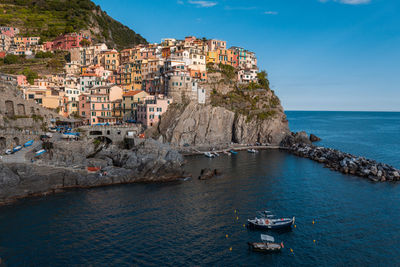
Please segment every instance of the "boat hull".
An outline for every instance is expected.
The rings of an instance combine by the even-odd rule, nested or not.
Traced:
[[[282,246],[278,244],[272,243],[269,245],[262,243],[256,243],[248,242],[249,249],[255,252],[268,253],[276,253],[281,252]]]
[[[270,229],[271,230],[283,229],[290,228],[295,220],[291,219],[286,222],[277,224],[270,224],[264,225],[266,224],[260,224],[252,220],[248,220],[248,227],[253,229],[268,230]]]

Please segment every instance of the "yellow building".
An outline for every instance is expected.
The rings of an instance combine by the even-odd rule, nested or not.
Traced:
[[[105,70],[114,71],[116,71],[118,68],[120,64],[119,54],[116,50],[112,50],[110,51],[106,51],[102,52],[99,56],[99,60],[98,61],[99,65],[103,66]]]
[[[218,54],[217,51],[209,51],[211,52],[207,52],[206,61],[207,65],[209,63],[219,64],[218,58]]]
[[[141,90],[134,90],[136,91],[131,91],[123,94],[122,101],[122,106],[123,116],[125,120],[136,120],[137,110],[137,105],[145,100],[150,95],[146,92]]]
[[[27,88],[26,88],[24,94],[25,92],[25,98],[29,100],[33,100],[37,103],[47,108],[54,109],[60,108],[63,106],[64,92],[60,91],[53,90],[49,88],[42,87],[36,86],[31,86]]]

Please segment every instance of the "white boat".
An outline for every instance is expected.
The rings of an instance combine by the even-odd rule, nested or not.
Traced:
[[[258,153],[258,151],[259,150],[251,149],[246,150],[250,153]]]
[[[213,152],[213,154],[217,157],[221,156],[216,152]]]
[[[270,211],[265,211],[263,212],[259,212],[260,217],[257,217],[253,219],[248,219],[248,227],[252,228],[261,229],[278,229],[287,228],[291,227],[294,223],[295,221],[295,217],[291,218],[278,218],[274,219],[275,215],[272,215]]]
[[[38,156],[46,152],[47,151],[43,149],[38,151],[35,153],[35,156]]]
[[[215,156],[215,155],[209,152],[204,152],[204,155],[209,158],[214,158]]]
[[[12,150],[11,149],[7,149],[5,152],[5,154],[10,155],[12,154]]]

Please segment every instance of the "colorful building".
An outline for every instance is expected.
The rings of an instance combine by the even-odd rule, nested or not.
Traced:
[[[137,107],[139,103],[143,103],[146,98],[150,97],[148,93],[142,90],[134,90],[136,91],[132,91],[124,93],[122,99],[122,106],[123,118],[126,120],[137,120]]]
[[[81,47],[81,41],[84,40],[91,42],[91,40],[90,36],[82,34],[83,33],[68,33],[70,34],[65,34],[55,38],[52,43],[52,50],[69,50],[73,48],[77,48]]]
[[[113,107],[115,106],[116,100],[121,100],[123,91],[121,87],[115,86],[109,85],[111,86],[100,86],[94,87],[90,89],[88,94],[83,94],[79,96],[79,108],[80,116],[85,119],[85,123],[90,124],[104,123],[115,124],[119,119],[113,115]]]
[[[148,127],[156,126],[160,120],[161,116],[167,111],[168,107],[172,102],[172,99],[159,95],[157,96],[152,96],[146,99],[143,104],[138,104],[137,113],[137,121]]]

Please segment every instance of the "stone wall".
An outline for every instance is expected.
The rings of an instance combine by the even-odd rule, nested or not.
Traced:
[[[24,143],[30,140],[38,140],[40,135],[45,133],[44,127],[50,125],[52,120],[56,120],[61,118],[61,116],[53,111],[42,107],[32,100],[24,100],[22,90],[10,83],[0,81],[0,154],[4,154],[5,150]]]

